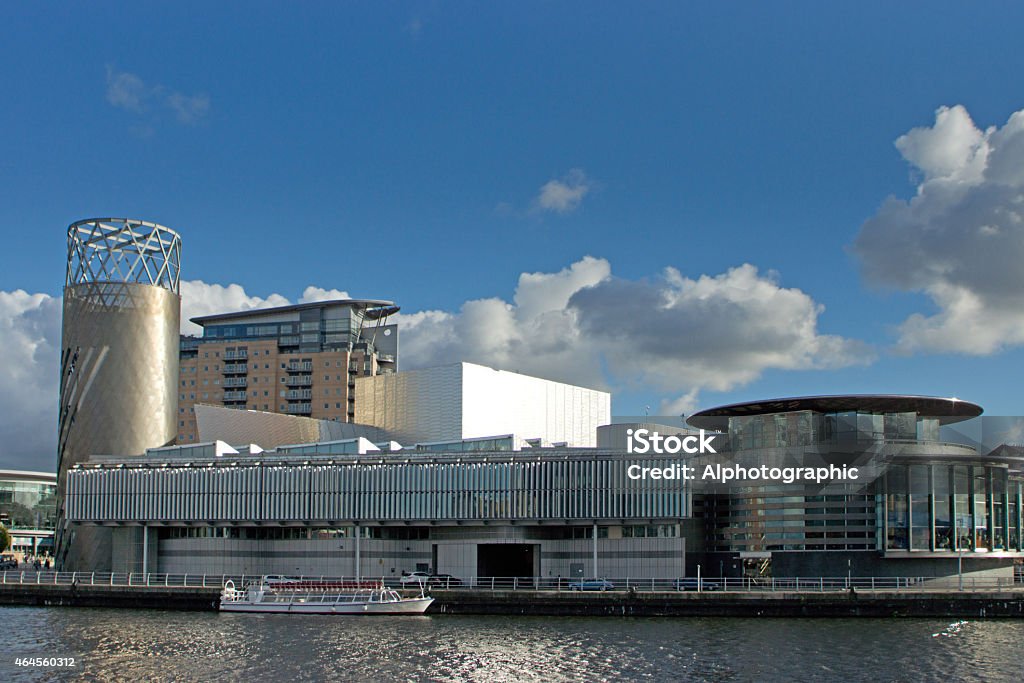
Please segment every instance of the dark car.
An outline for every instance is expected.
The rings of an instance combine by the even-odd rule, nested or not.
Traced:
[[[436,574],[429,577],[428,586],[444,588],[462,586],[463,582],[458,578],[448,574]]]
[[[614,590],[615,587],[613,583],[605,579],[593,578],[591,579],[581,579],[573,581],[568,584],[569,591],[602,591]]]
[[[18,563],[17,559],[13,556],[9,555],[0,556],[0,571],[10,570],[18,568]]]
[[[714,580],[704,579],[698,579],[695,577],[678,578],[675,583],[675,589],[678,591],[687,591],[691,590],[712,591],[719,590],[721,587],[720,583]]]

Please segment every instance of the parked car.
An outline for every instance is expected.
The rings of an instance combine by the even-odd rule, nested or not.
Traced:
[[[428,585],[435,587],[445,587],[443,588],[462,586],[463,582],[458,578],[448,574],[434,574],[429,577]]]
[[[11,555],[0,556],[0,570],[9,570],[18,568],[18,562],[15,556]]]
[[[297,584],[301,581],[299,578],[283,576],[284,575],[267,575],[263,577],[263,582],[268,585],[274,586],[275,585],[280,586],[290,584]]]
[[[416,571],[409,573],[403,572],[400,581],[403,586],[414,584],[421,587],[429,582],[431,577],[427,572]]]
[[[573,581],[568,584],[568,589],[572,591],[603,591],[614,590],[615,587],[613,583],[605,579],[581,579]]]
[[[698,586],[698,579],[695,577],[678,578],[675,583],[675,589],[678,591],[687,591],[691,590],[712,591],[718,590],[722,587],[718,581],[700,578]]]

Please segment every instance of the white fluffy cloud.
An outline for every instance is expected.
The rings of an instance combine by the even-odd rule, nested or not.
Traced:
[[[56,467],[57,392],[59,363],[61,300],[45,294],[31,294],[18,290],[11,292],[0,291],[0,342],[4,351],[4,359],[0,366],[0,467],[41,471],[54,471]]]
[[[467,301],[456,311],[433,310],[395,316],[402,328],[401,365],[407,369],[464,360],[593,387],[628,386],[667,395],[660,409],[665,414],[692,413],[702,389],[726,390],[753,380],[767,369],[793,370],[836,367],[870,361],[871,352],[858,342],[819,333],[816,326],[822,307],[801,290],[781,287],[773,276],[761,274],[753,265],[743,265],[721,274],[690,279],[671,267],[652,280],[629,280],[613,277],[608,260],[586,257],[555,273],[521,273],[512,301],[495,298]],[[50,469],[54,468],[60,315],[60,300],[49,295],[0,291],[0,342],[7,355],[0,373],[0,467]],[[196,280],[182,282],[182,332],[195,334],[201,330],[187,319],[201,315],[289,304],[289,299],[279,294],[253,296],[238,284],[218,285]],[[302,291],[301,302],[348,297],[348,292],[311,286]]]
[[[455,312],[433,310],[395,316],[401,330],[401,366],[410,369],[465,360],[505,369],[598,387],[606,386],[602,375],[600,361],[580,336],[575,313],[567,304],[574,294],[609,277],[610,265],[603,259],[587,257],[557,273],[522,273],[512,303],[496,298],[467,301]]]
[[[939,311],[932,315],[914,314],[899,326],[900,350],[990,354],[1008,346],[1024,345],[1024,309],[1019,300],[1024,287],[1024,152],[1024,110],[1015,112],[1003,127],[978,128],[962,105],[939,108],[933,127],[916,128],[898,139],[895,145],[915,170],[918,182],[916,195],[907,202],[890,196],[877,213],[862,226],[853,246],[867,280],[875,284],[929,294]]]
[[[872,360],[872,352],[862,343],[817,332],[817,319],[823,308],[801,290],[785,288],[747,263],[723,274],[689,279],[671,267],[653,281],[632,281],[612,277],[608,261],[588,257],[555,274],[522,274],[512,303],[497,299],[467,301],[458,312],[430,311],[398,317],[402,328],[402,365],[408,368],[465,360],[596,387],[612,383],[646,388],[673,395],[661,409],[687,413],[695,406],[700,389],[727,390],[756,379],[766,369],[792,370],[840,367]]]
[[[326,289],[314,286],[309,286],[304,290],[302,295],[299,300],[299,303],[305,303],[343,299],[347,299],[351,298],[347,291],[335,289]]]
[[[544,184],[540,189],[534,203],[540,210],[551,211],[563,214],[572,212],[578,207],[591,188],[590,182],[581,169],[572,169],[566,176],[560,179],[553,179]]]
[[[219,313],[243,311],[258,308],[288,305],[290,301],[285,297],[275,293],[264,298],[248,295],[243,287],[237,284],[224,286],[217,284],[208,284],[200,280],[181,282],[182,307],[181,312],[181,333],[186,334],[197,335],[201,334],[202,328],[190,322],[190,318]]]

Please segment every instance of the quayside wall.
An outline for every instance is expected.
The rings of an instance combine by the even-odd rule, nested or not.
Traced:
[[[999,591],[828,591],[820,593],[638,592],[584,592],[448,590],[434,592],[435,602],[427,613],[435,616],[452,615],[595,616],[628,617],[654,616],[749,617],[907,617],[968,618],[1024,618],[1024,589]],[[183,610],[214,611],[218,607],[220,587],[213,587],[6,584],[0,586],[0,605],[178,609]]]

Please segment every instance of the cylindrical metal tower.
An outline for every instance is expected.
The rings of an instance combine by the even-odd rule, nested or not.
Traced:
[[[135,455],[173,442],[176,436],[179,344],[181,239],[176,232],[154,223],[123,218],[77,220],[68,227],[67,275],[63,296],[63,313],[58,446],[58,527],[55,541],[57,562],[64,570],[93,571],[108,569],[111,562],[111,535],[96,527],[67,527],[63,521],[63,504],[67,470],[94,455]]]

